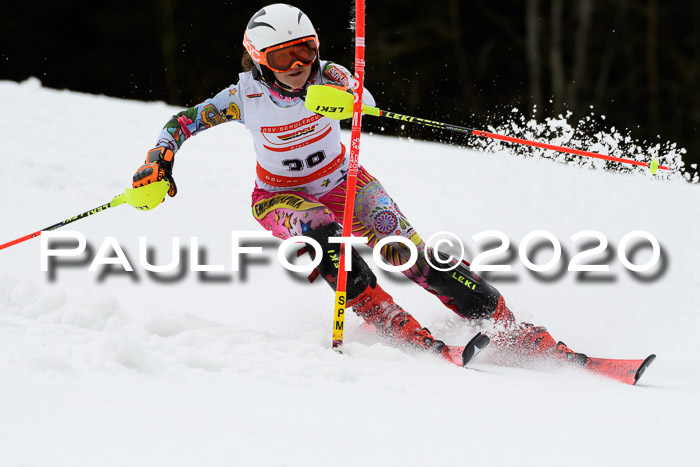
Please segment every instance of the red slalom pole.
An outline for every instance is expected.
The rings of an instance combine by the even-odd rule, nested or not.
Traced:
[[[94,214],[105,210],[116,205],[117,204],[107,203],[105,204],[85,212],[78,215],[32,233],[0,245],[0,250],[7,248],[33,238],[40,236],[42,232],[54,230],[81,219],[88,217]]]
[[[508,142],[532,146],[555,151],[590,157],[634,165],[648,167],[648,163],[630,159],[616,157],[587,151],[564,147],[533,141],[477,130],[472,130],[472,134],[479,136],[506,141]],[[666,166],[659,165],[657,169],[666,170],[671,170]]]
[[[0,245],[1,250],[39,236],[45,231],[51,231],[57,229],[74,222],[88,217],[112,207],[127,203],[139,210],[148,210],[152,209],[161,203],[169,189],[170,183],[164,180],[139,188],[128,188],[122,193],[114,197],[110,202],[47,227],[40,230]]]
[[[652,174],[656,169],[665,170],[670,170],[670,167],[659,165],[655,169],[651,164],[631,159],[617,157],[581,150],[523,139],[454,125],[444,123],[400,114],[366,106],[363,111],[371,115],[394,119],[411,123],[462,133],[469,133],[477,136],[489,138],[551,150],[566,153],[612,161],[633,165],[652,168]]]
[[[668,166],[658,165],[658,160],[654,157],[651,163],[644,162],[626,158],[617,157],[581,150],[523,139],[474,129],[396,113],[363,104],[362,109],[363,113],[377,117],[382,117],[443,130],[489,138],[566,153],[650,168],[653,175],[657,170],[671,170]],[[340,120],[356,116],[349,111],[353,96],[344,91],[330,86],[313,85],[308,88],[305,104],[310,110],[322,115]]]
[[[356,0],[355,9],[355,80],[350,152],[342,230],[342,237],[351,237],[353,220],[356,183],[359,165],[359,156],[362,114],[362,102],[365,61],[365,0]],[[332,349],[342,352],[344,319],[347,297],[346,291],[347,281],[347,273],[345,269],[346,262],[350,260],[352,252],[350,245],[343,245],[340,252],[338,275],[336,287]]]

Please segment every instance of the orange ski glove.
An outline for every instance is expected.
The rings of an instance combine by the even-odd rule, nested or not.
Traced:
[[[133,177],[133,188],[141,187],[157,181],[165,180],[171,183],[168,193],[169,196],[174,197],[178,191],[172,175],[172,171],[174,163],[174,154],[172,150],[163,147],[159,147],[149,151],[145,162],[137,171]]]

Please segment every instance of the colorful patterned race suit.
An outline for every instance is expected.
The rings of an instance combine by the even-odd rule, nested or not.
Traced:
[[[202,103],[172,117],[160,133],[156,147],[168,147],[175,153],[186,140],[204,130],[226,122],[234,121],[244,124],[252,135],[257,157],[255,186],[252,196],[252,212],[257,221],[281,240],[302,234],[321,243],[324,253],[316,272],[334,288],[337,275],[337,244],[329,244],[328,237],[341,236],[342,229],[339,223],[343,216],[348,160],[346,148],[341,142],[339,122],[312,112],[305,107],[302,99],[282,96],[253,78],[249,71],[239,74],[239,81]],[[495,325],[491,337],[495,344],[538,354],[551,353],[557,345],[544,328],[516,322],[499,292],[471,271],[465,261],[445,273],[429,267],[428,260],[433,254],[380,182],[361,166],[358,177],[352,235],[366,237],[371,248],[386,236],[401,236],[413,243],[418,249],[418,261],[403,274],[434,295],[445,305],[464,318],[479,321],[491,319]],[[429,332],[377,285],[377,280],[371,269],[357,253],[353,252],[347,288],[348,305],[381,333],[397,341],[440,351],[441,342],[433,339]],[[310,84],[331,84],[350,89],[355,81],[346,69],[334,63],[321,61],[320,69],[310,76]],[[398,242],[382,247],[381,254],[391,265],[403,265],[410,257],[408,248]],[[364,103],[373,106],[375,101],[369,92],[363,91]]]

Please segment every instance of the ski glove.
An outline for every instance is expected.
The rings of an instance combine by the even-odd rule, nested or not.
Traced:
[[[133,188],[141,187],[157,181],[166,180],[171,183],[168,193],[169,196],[174,197],[178,191],[172,175],[172,170],[174,163],[174,152],[168,148],[163,147],[159,147],[149,151],[145,162],[137,171],[133,177]]]

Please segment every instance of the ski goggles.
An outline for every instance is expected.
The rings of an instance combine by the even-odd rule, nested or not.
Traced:
[[[255,49],[248,39],[246,34],[243,44],[253,60],[259,64],[265,66],[274,71],[283,73],[288,71],[298,64],[305,66],[311,65],[317,59],[319,42],[317,36],[311,36],[294,40],[266,48],[262,52]]]

